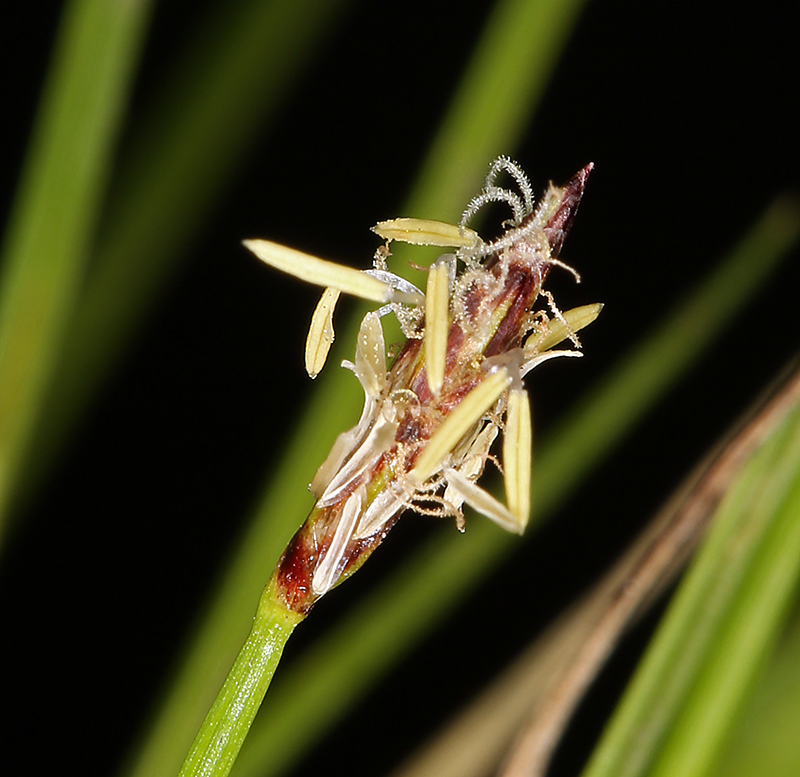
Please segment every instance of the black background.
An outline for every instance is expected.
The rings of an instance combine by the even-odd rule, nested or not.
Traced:
[[[293,424],[297,407],[315,390],[301,367],[305,329],[317,292],[264,269],[238,245],[243,236],[263,236],[362,267],[376,246],[368,226],[398,212],[487,15],[490,3],[392,1],[355,4],[316,53],[276,122],[264,132],[232,190],[199,235],[184,270],[168,290],[4,551],[0,587],[5,758],[17,774],[64,773],[111,774],[118,766],[216,576]],[[513,152],[538,186],[565,179],[590,160],[597,166],[563,257],[582,271],[583,284],[553,280],[562,308],[595,300],[607,303],[602,318],[585,334],[583,362],[552,365],[532,386],[537,431],[547,427],[731,247],[777,192],[798,187],[798,28],[784,1],[753,4],[597,1],[588,4],[521,147]],[[492,577],[299,765],[296,774],[345,773],[381,774],[484,683],[607,565],[688,470],[797,349],[800,255],[797,251],[708,355],[515,559]],[[4,209],[12,195],[61,3],[5,4],[0,53],[4,112],[1,187]],[[290,658],[433,531],[456,530],[408,515],[361,574],[317,607],[286,653]],[[164,1],[158,4],[131,110],[134,119],[211,2]],[[555,766],[559,774],[575,774],[646,635],[647,623],[626,643],[585,704]],[[384,96],[399,85],[415,99],[394,104]]]

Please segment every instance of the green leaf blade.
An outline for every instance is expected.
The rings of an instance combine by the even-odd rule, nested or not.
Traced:
[[[101,0],[73,0],[65,8],[32,137],[3,243],[0,307],[0,527],[0,535],[15,496],[16,479],[31,445],[31,438],[70,317],[75,308],[93,240],[115,144],[151,6],[150,0],[110,4]]]
[[[752,458],[723,501],[707,541],[680,588],[622,702],[585,771],[584,777],[655,775],[705,775],[709,771],[746,691],[776,632],[800,573],[800,411],[795,410]]]
[[[294,3],[254,1],[219,5],[164,85],[141,124],[132,130],[130,146],[122,151],[119,171],[114,177],[93,258],[93,266],[55,368],[58,391],[49,392],[20,486],[22,501],[39,485],[49,466],[83,416],[84,411],[153,306],[162,288],[176,273],[195,235],[245,163],[246,155],[315,50],[320,39],[346,5],[346,0],[304,0]]]

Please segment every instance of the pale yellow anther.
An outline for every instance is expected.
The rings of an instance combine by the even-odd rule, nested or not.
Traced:
[[[501,368],[489,375],[472,389],[443,421],[419,456],[408,477],[413,484],[420,485],[441,469],[450,452],[492,406],[508,387],[511,381],[511,377],[507,369]]]
[[[549,332],[539,341],[539,333],[536,329],[526,341],[525,349],[540,352],[548,350],[568,338],[569,333],[563,323],[557,319],[551,319],[548,325]],[[602,303],[595,303],[574,308],[564,312],[563,316],[574,334],[592,323],[599,315],[603,307]]]
[[[395,240],[415,245],[425,245],[445,247],[473,247],[481,241],[477,233],[468,228],[432,220],[412,218],[398,218],[380,222],[373,227],[372,231],[387,240]]]
[[[521,532],[527,524],[530,512],[531,473],[532,459],[532,427],[529,401],[525,389],[511,389],[508,400],[506,424],[503,443],[503,462],[505,473],[506,496],[509,510],[519,522]]]
[[[336,303],[340,295],[340,290],[328,287],[324,291],[320,300],[314,312],[306,341],[305,356],[305,368],[312,379],[316,377],[322,369],[326,361],[331,346],[334,340],[333,315]]]
[[[426,316],[424,337],[426,373],[429,386],[434,395],[438,396],[444,381],[449,325],[449,266],[446,261],[438,260],[430,267],[426,290]]]
[[[361,271],[307,254],[270,241],[259,239],[243,240],[243,245],[268,265],[310,283],[332,288],[371,301],[383,303],[395,301],[406,302],[409,295],[397,291],[388,284]]]

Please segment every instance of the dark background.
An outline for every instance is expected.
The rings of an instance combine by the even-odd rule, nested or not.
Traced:
[[[325,40],[274,124],[264,134],[233,189],[199,237],[184,270],[169,289],[4,551],[0,576],[4,703],[4,751],[16,774],[65,773],[79,764],[82,775],[114,773],[214,580],[294,422],[297,408],[314,389],[302,367],[303,340],[317,292],[265,269],[239,246],[242,237],[263,236],[358,266],[366,266],[377,243],[367,227],[398,212],[488,13],[490,3],[358,2]],[[584,338],[586,358],[543,370],[532,387],[537,435],[707,272],[781,190],[800,188],[797,146],[800,69],[798,27],[785,1],[756,4],[589,2],[524,141],[514,154],[540,189],[549,178],[561,182],[590,160],[596,164],[580,214],[562,255],[584,275],[581,286],[556,278],[553,287],[563,307],[603,300],[606,311]],[[735,326],[535,538],[377,688],[297,769],[296,774],[349,773],[357,755],[360,774],[380,774],[480,687],[611,561],[682,477],[797,349],[800,256],[796,251]],[[10,202],[60,9],[60,2],[4,5],[0,52],[3,99],[2,206]],[[408,515],[361,573],[316,609],[286,652],[290,658],[432,531],[456,530]],[[133,119],[211,2],[159,2],[133,104]],[[555,767],[559,774],[575,774],[652,624],[644,624],[624,646],[587,701]],[[388,85],[414,93],[413,108],[384,99]]]

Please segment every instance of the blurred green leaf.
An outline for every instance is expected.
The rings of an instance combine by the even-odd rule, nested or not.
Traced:
[[[782,623],[800,574],[800,408],[794,408],[740,473],[720,506],[708,538],[679,589],[613,719],[583,775],[590,777],[647,775],[697,777],[708,774],[743,701],[744,695]]]
[[[252,0],[217,4],[153,102],[140,126],[133,128],[131,146],[124,149],[118,173],[113,180],[107,208],[80,307],[70,325],[56,371],[57,390],[49,393],[36,433],[35,448],[23,473],[23,497],[37,486],[57,452],[82,418],[83,412],[151,308],[164,285],[174,275],[206,218],[244,165],[247,154],[335,20],[347,5],[347,0],[299,0],[293,2]]]
[[[150,0],[110,3],[105,0],[74,0],[65,5],[56,43],[0,256],[0,402],[0,538],[7,520],[17,479],[25,456],[30,454],[31,437],[63,343],[65,327],[76,306],[109,173],[110,162],[151,8]]]
[[[462,212],[469,199],[477,193],[490,160],[516,147],[530,123],[582,10],[586,0],[554,1],[502,0],[496,4],[448,111],[428,153],[406,207],[406,215],[417,215],[426,218],[452,220]]]
[[[773,777],[796,777],[800,772],[800,742],[797,737],[800,726],[800,660],[800,618],[796,612],[787,631],[783,636],[763,675],[758,681],[752,697],[748,702],[713,773],[717,777],[752,777],[763,773]]]

